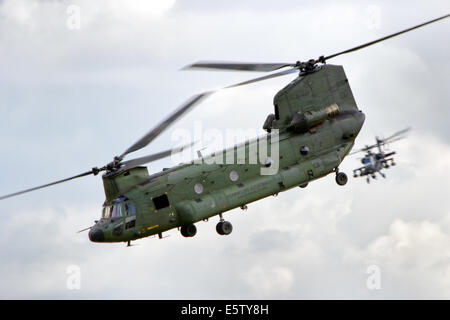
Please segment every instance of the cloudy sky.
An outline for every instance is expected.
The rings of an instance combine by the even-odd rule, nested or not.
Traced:
[[[232,210],[223,216],[235,226],[232,235],[222,238],[214,231],[218,217],[198,224],[195,238],[185,239],[175,230],[165,233],[165,239],[147,238],[135,242],[136,246],[127,249],[124,244],[95,244],[88,241],[87,233],[76,234],[99,218],[104,196],[100,177],[89,177],[0,202],[0,298],[87,299],[382,299],[450,299],[450,137],[450,54],[449,49],[450,23],[448,19],[363,50],[329,61],[344,67],[356,100],[367,119],[355,145],[372,144],[375,135],[385,136],[410,125],[413,129],[407,138],[389,147],[397,152],[395,168],[386,171],[387,179],[370,183],[351,177],[351,170],[360,164],[357,156],[346,158],[340,168],[351,178],[345,187],[336,186],[333,174],[312,183],[305,189],[296,188],[249,205],[248,211]],[[293,1],[121,0],[75,1],[0,0],[0,127],[1,165],[0,195],[74,175],[105,164],[128,147],[158,121],[194,94],[254,77],[252,73],[179,71],[187,64],[204,59],[267,62],[292,62],[332,54],[450,12],[450,6],[443,1],[345,1],[341,2]],[[192,132],[196,126],[207,130],[252,129],[259,135],[267,114],[273,112],[272,100],[275,93],[296,76],[292,75],[237,89],[222,91],[212,96],[136,156],[143,155],[173,146],[176,132]],[[72,265],[80,271],[81,286],[78,291],[67,288]],[[150,173],[175,164],[168,159],[149,165]],[[371,269],[379,275],[378,290],[370,286]]]

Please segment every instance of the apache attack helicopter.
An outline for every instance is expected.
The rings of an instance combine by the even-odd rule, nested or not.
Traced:
[[[392,156],[397,153],[394,151],[386,153],[382,150],[382,147],[389,143],[395,142],[404,138],[403,134],[407,133],[411,128],[407,128],[397,132],[386,138],[382,139],[378,137],[375,137],[376,143],[372,145],[367,145],[363,148],[357,150],[349,154],[350,155],[361,152],[366,152],[365,156],[361,160],[363,167],[358,168],[353,170],[353,175],[355,178],[359,176],[362,177],[367,175],[366,181],[370,184],[370,177],[376,180],[376,173],[378,173],[384,178],[386,178],[385,174],[380,170],[387,169],[391,166],[395,166],[396,164]],[[370,150],[378,148],[378,152],[375,153]]]
[[[353,147],[355,139],[363,126],[365,116],[357,106],[342,66],[325,64],[332,58],[361,49],[450,16],[447,15],[347,50],[303,62],[289,63],[255,63],[197,62],[185,68],[192,69],[205,68],[210,69],[256,71],[269,72],[284,68],[288,69],[226,87],[230,88],[289,74],[298,73],[297,77],[274,96],[274,113],[268,116],[263,126],[267,134],[229,149],[149,175],[147,168],[143,165],[183,150],[185,146],[130,160],[124,161],[125,156],[148,145],[178,119],[213,92],[205,92],[194,96],[108,164],[68,178],[0,197],[0,200],[89,175],[97,175],[101,172],[106,199],[103,205],[101,218],[88,228],[90,240],[94,242],[127,242],[156,234],[162,239],[162,233],[178,227],[184,237],[193,237],[196,233],[195,223],[219,215],[220,219],[216,227],[217,232],[223,236],[232,233],[232,224],[223,219],[222,213],[235,208],[245,209],[247,204],[297,186],[304,187],[310,182],[334,172],[337,184],[343,186],[347,181],[347,175],[339,170],[340,164]],[[264,144],[272,151],[269,156],[264,148]]]

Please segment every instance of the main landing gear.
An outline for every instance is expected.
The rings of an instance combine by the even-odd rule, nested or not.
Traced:
[[[339,172],[339,169],[337,168],[335,169],[336,175],[335,180],[338,185],[343,186],[347,183],[348,179],[347,175],[343,172]]]
[[[229,222],[224,220],[221,213],[220,215],[219,213],[220,220],[218,224],[216,226],[216,230],[219,235],[228,235],[232,232],[233,228],[232,224]]]
[[[182,225],[180,230],[182,235],[185,237],[192,237],[196,235],[197,229],[195,225],[194,224],[190,224],[190,225],[183,226]]]
[[[220,220],[218,224],[216,226],[216,230],[219,235],[228,235],[232,233],[233,227],[231,223],[223,219],[222,214],[219,214]],[[197,227],[193,224],[189,224],[191,225],[187,225],[181,226],[180,230],[181,234],[185,237],[193,237],[195,236],[197,232]]]

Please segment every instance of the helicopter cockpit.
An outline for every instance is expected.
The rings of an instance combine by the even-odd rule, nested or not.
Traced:
[[[113,201],[111,205],[104,205],[102,212],[102,219],[117,218],[133,215],[136,214],[136,210],[134,204],[126,197],[122,196],[114,200]]]

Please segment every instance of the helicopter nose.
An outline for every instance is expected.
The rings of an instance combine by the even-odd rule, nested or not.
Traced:
[[[89,237],[90,241],[95,242],[100,242],[104,241],[104,234],[102,230],[100,229],[91,229],[89,233]]]

